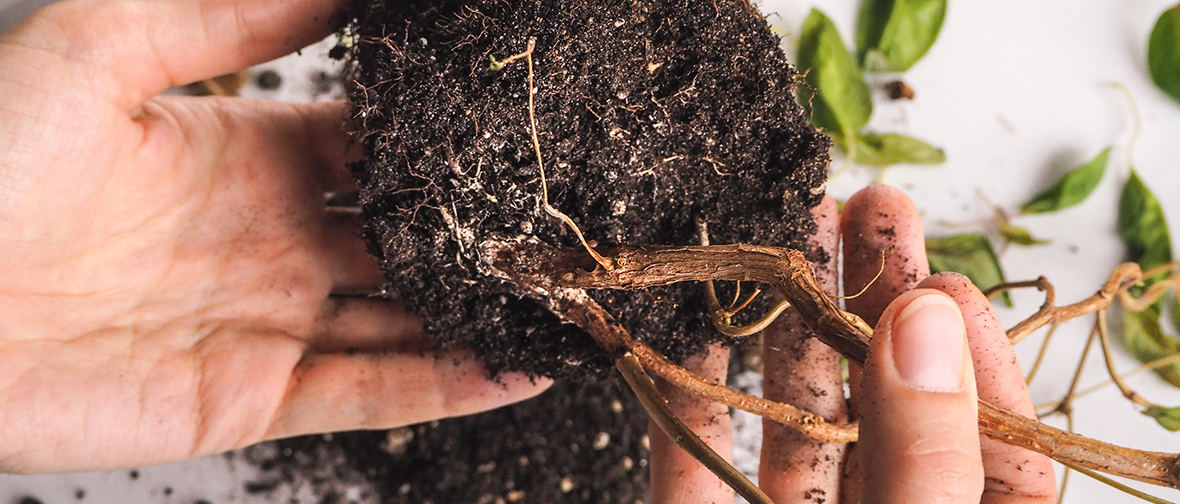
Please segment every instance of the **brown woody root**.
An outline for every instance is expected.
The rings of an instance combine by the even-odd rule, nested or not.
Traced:
[[[744,245],[620,248],[607,254],[614,262],[610,270],[599,267],[581,250],[556,248],[531,239],[486,243],[483,257],[491,273],[537,293],[577,289],[637,289],[680,282],[717,280],[761,282],[776,287],[794,307],[817,337],[852,361],[864,363],[872,330],[858,318],[842,311],[820,288],[815,280],[811,263],[798,251],[772,247]],[[1058,429],[1002,409],[981,400],[979,406],[979,432],[997,440],[1044,454],[1061,462],[1167,487],[1180,488],[1180,455],[1138,450],[1106,443]],[[1106,306],[1122,286],[1141,277],[1136,266],[1123,265],[1097,294],[1080,303],[1058,308],[1044,309],[1019,328],[1029,331],[1078,310],[1087,313]],[[607,343],[606,350],[616,356],[629,351],[622,336]]]

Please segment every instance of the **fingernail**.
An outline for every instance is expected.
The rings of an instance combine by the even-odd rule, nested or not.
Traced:
[[[941,392],[956,392],[962,388],[965,328],[961,313],[956,303],[946,295],[928,294],[919,297],[910,302],[893,321],[891,340],[895,367],[903,380],[911,387],[922,390]]]

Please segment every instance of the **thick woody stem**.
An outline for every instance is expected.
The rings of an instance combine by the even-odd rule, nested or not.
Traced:
[[[844,313],[821,289],[815,279],[811,265],[801,252],[780,248],[745,245],[621,248],[609,253],[616,266],[609,271],[599,267],[582,251],[554,248],[534,239],[487,243],[483,252],[487,267],[502,278],[543,291],[565,288],[584,289],[636,289],[679,282],[717,280],[761,282],[775,286],[800,314],[802,319],[824,342],[852,361],[864,363],[872,330],[857,317]],[[1180,456],[1173,454],[1137,450],[1106,443],[1051,427],[1002,409],[981,400],[979,404],[979,432],[997,440],[1044,454],[1062,462],[1172,488],[1180,488]],[[1137,281],[1139,270],[1124,266],[1117,270],[1099,292],[1081,303],[1040,311],[1029,326],[1039,327],[1077,312],[1089,313],[1108,306],[1115,294],[1129,282]]]
[[[633,340],[627,331],[608,313],[581,289],[561,287],[543,290],[527,284],[518,284],[530,292],[534,298],[549,304],[550,309],[563,314],[569,320],[588,332],[614,359],[616,366],[651,417],[669,437],[748,501],[755,504],[771,504],[770,499],[755,485],[723,458],[716,453],[676,416],[644,370],[642,362],[632,351],[637,350],[649,354],[653,353],[645,346]],[[678,367],[672,365],[700,381],[705,381]]]
[[[491,271],[497,276],[524,288],[534,298],[548,304],[552,312],[559,313],[586,331],[617,361],[626,353],[660,377],[681,388],[706,399],[773,420],[795,429],[812,438],[831,443],[847,443],[857,440],[858,428],[856,424],[832,424],[820,416],[788,404],[779,403],[712,383],[677,365],[645,345],[633,339],[627,330],[581,289],[554,285],[541,276],[521,276],[515,268],[502,269],[498,263]],[[576,252],[570,255],[570,259],[587,259],[584,253]],[[553,249],[554,254],[569,252]]]

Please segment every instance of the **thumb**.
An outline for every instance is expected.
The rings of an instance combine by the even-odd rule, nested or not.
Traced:
[[[871,342],[863,374],[859,449],[864,480],[864,503],[979,503],[984,481],[977,420],[977,393],[963,318],[957,304],[947,295],[931,289],[916,289],[896,298],[882,314]]]

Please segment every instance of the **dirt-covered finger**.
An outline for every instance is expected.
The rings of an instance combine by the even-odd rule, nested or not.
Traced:
[[[863,295],[845,301],[847,308],[860,316],[871,325],[875,324],[886,306],[899,295],[913,288],[929,274],[921,218],[912,201],[898,189],[882,185],[874,185],[861,190],[846,202],[841,222],[844,251],[844,282],[846,294],[854,294],[869,284]],[[881,253],[886,253],[883,270]],[[873,281],[879,272],[880,277]]]
[[[912,289],[929,274],[929,270],[920,215],[911,200],[901,190],[883,185],[873,185],[860,190],[846,202],[841,217],[841,231],[843,250],[843,276],[845,293],[852,296],[868,285],[862,294],[846,301],[846,308],[861,317],[871,325],[875,325],[886,307],[899,295]],[[861,494],[860,463],[856,444],[847,450],[841,502],[859,502]],[[860,417],[859,404],[861,371],[859,366],[850,363],[850,417],[855,419]],[[886,253],[883,268],[881,257],[882,252]]]
[[[733,502],[735,492],[664,433],[654,421],[649,421],[649,436],[651,448],[651,502],[656,503],[695,502]],[[732,460],[732,434],[731,419],[727,407],[688,393],[659,378],[655,378],[656,385],[674,413],[707,444],[726,460]],[[718,345],[709,345],[703,354],[692,356],[683,363],[685,368],[714,383],[725,384],[729,360],[729,350]]]
[[[791,404],[820,415],[830,422],[843,423],[847,421],[847,408],[843,390],[839,355],[817,339],[806,329],[795,310],[788,310],[772,326],[762,333],[764,374],[763,393],[766,398]],[[776,502],[837,502],[844,446],[819,442],[777,422],[763,420],[763,443],[759,473],[759,486]],[[816,275],[821,287],[834,296],[837,289],[837,255],[839,248],[839,217],[836,201],[828,197],[812,211],[818,230],[811,238],[812,256],[816,261]]]
[[[1005,409],[1035,419],[1035,410],[1015,354],[1004,330],[986,298],[966,277],[952,273],[940,273],[926,279],[919,284],[920,288],[937,289],[947,294],[958,304],[966,323],[966,332],[974,367],[979,398]],[[986,477],[982,503],[1050,503],[1056,501],[1056,486],[1053,468],[1049,458],[981,435],[980,444]]]

